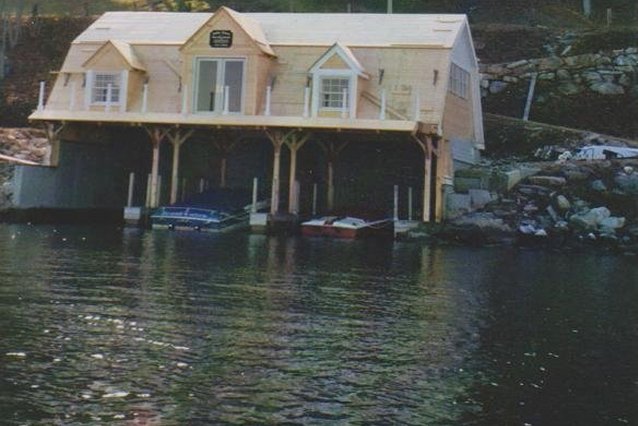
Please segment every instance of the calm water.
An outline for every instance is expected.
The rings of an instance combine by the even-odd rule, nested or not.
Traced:
[[[638,267],[636,258],[491,248],[427,247],[420,244],[333,241],[240,234],[223,236],[97,228],[0,225],[0,424],[134,424],[143,425],[256,424],[579,425],[638,424]]]

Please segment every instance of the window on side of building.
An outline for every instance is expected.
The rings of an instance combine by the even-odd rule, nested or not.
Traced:
[[[450,75],[449,90],[451,93],[464,99],[469,99],[469,86],[470,76],[469,72],[465,70],[456,64],[452,62],[450,70]]]
[[[321,78],[320,92],[320,109],[327,110],[341,110],[344,106],[347,106],[347,98],[350,92],[350,78],[334,77],[326,76]]]
[[[120,100],[121,74],[117,73],[95,72],[93,76],[93,84],[91,90],[91,103],[96,104],[105,104],[110,102],[112,104],[119,104]],[[109,84],[111,88],[110,93],[110,100],[109,97]]]

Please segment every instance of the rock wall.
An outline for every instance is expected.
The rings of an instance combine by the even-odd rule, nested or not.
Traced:
[[[526,59],[508,63],[481,65],[482,80],[481,84],[483,96],[500,93],[513,84],[529,81],[533,74],[537,74],[537,80],[554,83],[558,91],[564,95],[574,95],[588,91],[605,95],[615,95],[632,94],[638,97],[638,47],[633,47],[602,53],[594,53],[572,56],[554,56],[536,59]]]

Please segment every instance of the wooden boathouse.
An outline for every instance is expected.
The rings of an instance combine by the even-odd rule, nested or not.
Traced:
[[[223,187],[227,171],[226,156],[242,137],[273,145],[269,168],[271,212],[299,213],[298,153],[312,145],[319,147],[326,168],[325,209],[334,209],[335,178],[333,164],[346,144],[386,143],[394,150],[417,147],[421,175],[417,198],[422,222],[444,218],[445,190],[451,184],[455,166],[475,161],[484,144],[478,68],[467,18],[463,15],[239,13],[224,6],[214,13],[111,12],[104,14],[74,40],[50,92],[42,83],[39,105],[29,119],[45,125],[51,147],[51,166],[58,166],[60,145],[69,140],[87,140],[104,129],[135,129],[150,145],[148,161],[147,207],[159,206],[160,149],[171,148],[169,203],[180,198],[180,174],[189,166],[180,159],[180,150],[194,138],[210,142],[221,155],[219,184]],[[282,170],[288,170],[288,179],[281,179]]]

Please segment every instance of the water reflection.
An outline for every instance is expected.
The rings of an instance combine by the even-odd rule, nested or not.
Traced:
[[[560,418],[551,405],[567,401],[601,419],[636,419],[636,413],[620,407],[636,399],[635,328],[623,320],[635,318],[636,296],[636,271],[622,258],[593,263],[575,258],[496,250],[430,247],[406,243],[386,243],[274,237],[244,234],[218,235],[110,229],[106,228],[0,226],[0,414],[9,424],[40,423],[127,423],[131,424],[292,423],[513,424],[548,424],[548,419]],[[614,401],[605,415],[576,377],[599,382],[594,389],[613,393]],[[596,373],[596,360],[613,361],[615,366]],[[565,385],[550,386],[549,376]],[[575,267],[586,273],[574,280]],[[581,349],[594,355],[579,358]]]

